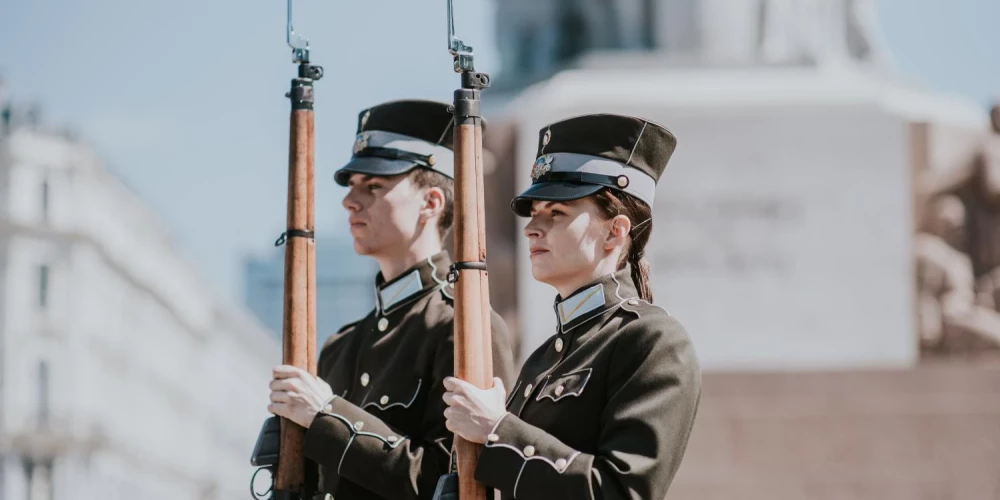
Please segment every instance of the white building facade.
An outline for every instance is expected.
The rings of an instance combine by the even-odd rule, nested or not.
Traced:
[[[266,411],[271,366],[280,362],[280,343],[246,312],[225,303],[203,285],[194,269],[175,252],[165,231],[141,200],[107,170],[87,145],[58,134],[12,125],[8,114],[0,125],[0,500],[137,499],[235,499],[249,496],[249,456]]]

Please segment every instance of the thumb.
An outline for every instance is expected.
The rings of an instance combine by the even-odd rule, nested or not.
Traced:
[[[494,383],[494,388],[501,390],[499,391],[505,395],[506,395],[506,390],[503,383],[502,379],[498,377],[494,377],[493,381]]]

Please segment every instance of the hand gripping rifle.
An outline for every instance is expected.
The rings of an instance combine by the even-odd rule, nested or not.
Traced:
[[[310,64],[308,40],[294,32],[292,21],[292,0],[287,0],[286,42],[293,50],[293,62],[299,65],[297,77],[291,80],[291,90],[285,95],[291,100],[287,213],[287,228],[275,242],[275,246],[285,245],[283,321],[283,347],[282,362],[305,370],[312,374],[316,374],[316,289],[314,223],[314,94],[313,83],[323,77],[322,67]],[[305,429],[291,421],[273,416],[265,421],[251,458],[251,465],[268,470],[272,477],[271,489],[260,495],[255,492],[251,480],[251,492],[255,498],[265,498],[268,494],[272,500],[305,500],[315,494],[313,481],[307,481],[306,464],[301,452]]]
[[[483,156],[482,146],[483,122],[480,110],[480,91],[489,87],[490,79],[489,74],[475,72],[472,47],[466,45],[455,36],[453,0],[448,0],[448,49],[454,60],[454,71],[461,74],[461,87],[454,92],[453,110],[455,123],[454,131],[455,227],[455,261],[449,274],[449,280],[455,283],[455,318],[454,322],[455,376],[484,389],[492,387],[493,374],[491,344],[490,306],[486,256]],[[458,493],[461,500],[486,500],[485,486],[475,481],[474,475],[481,446],[455,436],[453,463],[457,465]]]

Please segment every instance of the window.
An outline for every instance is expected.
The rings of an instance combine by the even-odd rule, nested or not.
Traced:
[[[48,424],[50,413],[50,397],[49,393],[50,383],[50,377],[48,363],[40,360],[37,371],[36,389],[37,395],[37,415],[38,421],[41,426]]]
[[[41,189],[41,202],[42,220],[48,223],[49,218],[50,189],[48,180],[44,180],[42,184]]]
[[[50,269],[48,265],[41,265],[39,268],[39,274],[38,279],[39,287],[38,289],[39,293],[38,297],[39,301],[39,307],[42,309],[47,309],[49,304],[49,289]]]

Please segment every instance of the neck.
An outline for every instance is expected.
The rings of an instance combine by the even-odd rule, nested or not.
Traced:
[[[381,274],[386,282],[391,281],[420,262],[442,251],[442,244],[439,237],[430,238],[425,234],[414,240],[412,244],[394,253],[375,257],[380,267]]]
[[[599,278],[617,271],[617,256],[613,259],[609,258],[604,259],[597,264],[590,272],[577,274],[562,282],[554,285],[558,292],[561,299],[566,299],[576,291],[586,285],[593,282]]]

